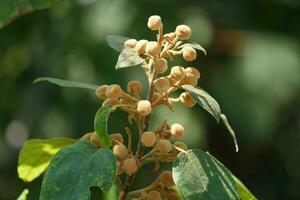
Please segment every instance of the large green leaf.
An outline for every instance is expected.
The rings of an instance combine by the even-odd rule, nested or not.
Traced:
[[[128,48],[126,48],[122,50],[122,51],[119,55],[118,60],[116,65],[116,69],[119,69],[134,66],[139,65],[145,62],[145,60],[139,56],[139,55],[134,49]]]
[[[179,154],[177,158],[173,164],[173,169],[172,174],[177,187],[182,195],[184,199],[191,200],[238,200],[239,198],[235,185],[235,181],[233,179],[229,170],[227,169],[219,162],[210,155],[200,150],[190,150],[185,153],[183,152]]]
[[[125,41],[126,41],[131,38],[117,35],[108,35],[106,39],[109,46],[115,50],[119,52],[121,52],[123,50]]]
[[[73,144],[76,140],[69,138],[54,138],[50,139],[44,140],[37,139],[33,139],[26,142],[20,152],[19,156],[18,165],[18,169],[17,167],[19,177],[24,181],[29,182],[35,179],[45,171],[49,164],[51,160],[58,151],[67,146]]]
[[[53,6],[59,2],[63,1],[61,0],[0,0],[0,29],[14,20],[18,17],[34,11],[37,10],[47,8]]]
[[[196,87],[189,85],[183,85],[182,88],[186,91],[195,99],[197,103],[214,117],[219,124],[220,118],[232,137],[234,141],[236,152],[239,150],[237,141],[236,136],[234,131],[230,125],[226,116],[224,115],[226,114],[222,114],[220,107],[217,101],[210,95],[204,90],[202,88]]]
[[[236,185],[236,186],[239,196],[241,200],[257,200],[257,199],[248,189],[238,178],[233,175],[232,176],[235,181]]]
[[[40,200],[51,200],[55,199],[64,200],[89,200],[91,196],[89,188],[93,186],[97,186],[104,192],[109,191],[115,180],[117,170],[116,157],[110,150],[104,149],[98,149],[95,144],[82,140],[60,151],[52,160],[47,171],[46,172],[43,181],[40,196]]]
[[[65,87],[82,88],[94,90],[95,90],[100,86],[84,83],[78,82],[65,80],[61,79],[54,78],[48,77],[41,77],[34,80],[34,83],[45,81],[55,84],[59,86]]]
[[[111,136],[107,133],[107,129],[108,119],[111,112],[111,111],[115,109],[115,107],[113,106],[104,106],[100,107],[95,116],[94,121],[94,127],[97,134],[99,138],[100,142],[100,143],[103,147],[107,148],[111,146],[112,142]]]
[[[27,198],[27,194],[28,196],[29,190],[28,189],[24,189],[20,195],[18,196],[17,200],[26,200]]]

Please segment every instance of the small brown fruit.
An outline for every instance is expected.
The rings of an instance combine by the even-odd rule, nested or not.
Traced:
[[[106,97],[106,90],[108,87],[108,85],[102,85],[100,86],[96,89],[95,94],[99,99],[105,99]]]
[[[155,67],[156,72],[160,74],[166,72],[167,68],[168,68],[168,64],[166,59],[162,58],[158,58],[155,62],[154,65],[154,69]]]
[[[124,48],[135,48],[136,44],[137,44],[137,40],[135,39],[128,39],[128,40],[124,42]]]
[[[172,172],[170,171],[163,171],[160,175],[160,180],[163,185],[169,188],[173,187],[175,184],[172,176]]]
[[[142,116],[146,116],[150,114],[152,110],[152,108],[151,103],[147,100],[142,100],[140,101],[139,101],[137,105],[137,109],[138,113],[142,115]]]
[[[113,147],[113,152],[118,158],[122,160],[126,159],[127,155],[128,155],[128,151],[126,147],[124,147],[126,146],[122,144],[118,144]]]
[[[157,90],[158,91],[162,93],[163,93],[167,92],[170,87],[170,82],[168,78],[166,77],[161,77],[157,79],[156,79],[154,83],[155,86]]]
[[[192,47],[188,46],[186,46],[182,49],[183,53],[183,56],[184,60],[188,61],[192,61],[196,59],[197,58],[197,54],[196,50]]]
[[[196,103],[196,102],[188,92],[183,92],[180,96],[180,102],[184,105],[188,107],[193,107]]]
[[[152,15],[154,16],[150,16],[148,20],[147,26],[152,30],[159,30],[163,25],[161,19],[161,17],[157,15]]]
[[[106,90],[106,97],[112,99],[118,99],[120,98],[122,94],[122,90],[120,86],[117,84],[113,84],[109,86],[108,87]]]
[[[124,161],[123,166],[123,168],[126,174],[130,176],[137,171],[138,167],[137,166],[136,160],[133,158],[128,158]]]
[[[190,38],[192,33],[191,28],[189,26],[185,25],[178,25],[176,28],[175,33],[180,40],[186,40]]]
[[[172,147],[172,146],[169,140],[164,139],[160,139],[156,144],[156,147],[160,153],[165,154],[166,154],[171,151]]]
[[[185,78],[185,72],[183,67],[179,66],[175,66],[171,68],[171,74],[170,72],[171,77],[177,81],[179,81]]]
[[[161,194],[157,191],[155,190],[151,190],[153,191],[148,192],[146,199],[147,200],[161,200],[162,198],[161,199]]]
[[[150,131],[147,131],[143,133],[141,137],[141,142],[144,146],[149,147],[153,146],[154,145],[156,141],[156,137],[154,133]]]

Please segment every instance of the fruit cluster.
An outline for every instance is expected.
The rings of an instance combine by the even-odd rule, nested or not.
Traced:
[[[156,41],[129,39],[124,42],[124,49],[129,49],[134,51],[146,61],[140,66],[144,69],[149,81],[149,91],[147,99],[141,98],[142,86],[140,81],[136,80],[130,81],[127,85],[127,89],[123,90],[120,86],[116,84],[99,86],[95,92],[96,96],[103,101],[102,105],[113,105],[128,113],[130,122],[135,121],[139,129],[139,144],[136,145],[136,152],[132,153],[132,139],[131,132],[127,127],[128,140],[126,145],[121,134],[117,133],[111,135],[113,141],[112,150],[116,156],[118,161],[118,175],[127,174],[127,178],[124,184],[119,183],[120,195],[119,199],[143,199],[147,200],[172,199],[181,199],[173,188],[174,184],[171,172],[167,171],[162,172],[158,178],[149,186],[139,190],[128,192],[128,185],[132,179],[128,178],[134,175],[140,167],[147,163],[152,162],[156,163],[154,171],[158,171],[160,162],[171,162],[175,160],[177,155],[180,151],[188,151],[187,146],[182,142],[176,142],[172,144],[169,140],[173,137],[182,137],[186,133],[184,128],[180,123],[175,123],[170,125],[165,121],[155,130],[148,130],[149,121],[154,108],[160,105],[166,105],[169,109],[174,110],[173,103],[179,102],[188,107],[193,107],[196,103],[192,96],[187,92],[181,93],[179,97],[175,98],[171,95],[183,85],[189,85],[196,86],[200,78],[200,72],[194,67],[172,66],[168,75],[168,60],[172,61],[175,56],[182,56],[185,61],[194,61],[198,56],[193,44],[186,43],[182,45],[182,42],[190,38],[192,33],[191,28],[186,25],[178,25],[174,32],[163,34],[163,24],[161,18],[156,15],[149,18],[147,25],[151,30],[158,32]],[[101,147],[98,139],[95,133],[87,133],[83,138]],[[147,153],[143,152],[147,149]]]

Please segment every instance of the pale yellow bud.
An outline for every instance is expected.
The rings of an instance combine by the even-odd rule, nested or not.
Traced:
[[[123,137],[120,133],[115,133],[111,134],[111,137],[113,141],[118,141],[116,142],[123,143],[124,142]]]
[[[187,67],[185,70],[185,74],[187,78],[192,78],[199,79],[200,77],[200,73],[196,68],[192,67]]]
[[[106,90],[106,97],[112,99],[119,99],[121,97],[122,91],[122,90],[120,86],[116,84],[111,84],[113,85],[108,86]]]
[[[158,55],[160,52],[160,48],[159,44],[155,41],[151,41],[147,43],[145,51],[147,53],[154,56]]]
[[[180,102],[184,105],[188,107],[193,107],[196,103],[196,102],[188,92],[183,92],[180,96]]]
[[[163,58],[160,58],[156,60],[154,64],[154,69],[155,67],[156,72],[160,74],[165,72],[167,70],[168,66],[167,60]]]
[[[184,60],[188,61],[192,61],[196,59],[197,57],[197,53],[195,49],[193,47],[189,46],[185,46],[182,50],[183,51],[183,55],[182,53]]]
[[[175,33],[180,40],[186,40],[190,38],[192,33],[191,28],[189,26],[185,25],[178,25],[176,28]]]
[[[164,139],[161,139],[156,143],[156,147],[160,153],[165,154],[166,154],[171,151],[172,147],[172,146],[169,140]]]
[[[152,108],[151,103],[147,100],[142,100],[140,101],[139,101],[137,105],[137,109],[138,113],[142,115],[142,116],[146,116],[150,114],[152,110]]]
[[[128,82],[127,87],[127,92],[131,94],[140,94],[142,89],[142,87],[141,82],[137,80],[133,80],[133,81]]]
[[[149,40],[139,40],[136,45],[135,48],[135,49],[139,54],[143,54],[145,51],[148,41]]]
[[[184,136],[185,132],[184,128],[181,124],[177,123],[175,123],[171,125],[171,130],[170,128],[171,135],[178,137]]]
[[[119,101],[117,99],[113,99],[107,98],[107,100],[106,98],[102,104],[102,106],[106,106],[115,105],[119,104]]]
[[[135,39],[128,39],[128,40],[124,42],[124,48],[135,48],[136,44],[137,44],[137,40]]]
[[[177,81],[179,81],[185,78],[185,72],[183,67],[179,66],[175,66],[171,68],[171,74],[170,72],[171,77]]]
[[[107,98],[106,97],[106,90],[108,87],[108,85],[102,85],[100,86],[96,89],[95,94],[98,98],[103,99]]]
[[[149,147],[153,146],[154,145],[156,141],[156,137],[154,133],[150,131],[147,131],[143,133],[141,137],[141,142],[144,146]]]
[[[147,200],[161,200],[162,198],[161,199],[161,194],[157,191],[155,190],[151,190],[153,191],[148,192],[146,199]]]
[[[113,147],[113,152],[118,158],[122,160],[126,159],[127,155],[128,155],[128,151],[126,147],[124,147],[126,146],[122,144],[118,144]]]
[[[174,143],[175,146],[180,148],[186,151],[188,150],[188,148],[186,144],[180,141],[178,141]]]
[[[157,15],[152,15],[154,16],[150,16],[148,20],[147,26],[152,30],[159,30],[163,25],[161,19],[161,17]]]
[[[157,90],[158,91],[162,93],[163,93],[167,92],[170,87],[170,82],[168,78],[166,77],[161,77],[157,79],[156,79],[154,83],[155,86]]]
[[[130,176],[137,171],[138,167],[137,166],[136,160],[133,158],[127,158],[123,163],[123,168],[126,174]]]

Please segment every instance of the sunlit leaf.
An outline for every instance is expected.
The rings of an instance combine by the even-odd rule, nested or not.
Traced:
[[[118,200],[118,190],[116,184],[113,184],[109,191],[104,193],[103,198],[103,200]]]
[[[180,49],[186,47],[187,46],[194,47],[192,48],[202,51],[206,56],[207,54],[207,53],[205,49],[199,44],[194,42],[195,43],[186,43],[182,45],[181,45],[178,47],[176,47]]]
[[[0,0],[0,28],[1,28],[10,23],[20,16],[27,14],[34,11],[51,7],[62,1],[63,0]]]
[[[241,200],[257,200],[257,199],[248,189],[238,178],[233,175],[232,176],[235,181],[236,185],[236,186],[239,196]]]
[[[118,61],[116,65],[116,69],[119,69],[134,66],[139,65],[145,62],[145,60],[139,56],[139,55],[135,50],[130,48],[125,48],[127,49],[123,49],[121,53],[119,54]]]
[[[65,87],[80,88],[88,89],[92,90],[96,90],[98,87],[99,86],[95,85],[84,83],[79,82],[71,81],[60,79],[48,77],[41,77],[34,80],[34,83],[45,81],[55,84],[59,86]]]
[[[117,169],[116,158],[111,150],[103,149],[98,149],[95,144],[82,140],[70,146],[61,150],[52,160],[45,174],[42,185],[40,196],[40,200],[51,200],[55,199],[68,200],[89,200],[91,196],[89,187],[95,186],[99,187],[104,192],[109,191],[115,180]]]
[[[200,150],[190,150],[185,153],[183,152],[178,155],[177,158],[173,164],[173,168],[172,172],[175,183],[179,191],[182,195],[184,199],[193,200],[220,200],[218,199],[227,200],[239,200],[239,198],[235,185],[234,181],[229,170],[224,167],[221,163],[216,161],[211,155]]]
[[[122,36],[116,35],[108,35],[106,39],[109,46],[115,50],[119,52],[121,52],[123,50],[124,46],[124,42],[128,40],[129,38],[130,40],[130,38]]]
[[[21,150],[19,155],[18,166],[17,170],[20,178],[25,181],[29,182],[33,180],[39,176],[45,171],[54,155],[60,150],[65,147],[74,143],[76,140],[69,138],[52,138],[44,140],[37,139],[33,139],[26,142]]]
[[[107,129],[108,119],[111,112],[111,111],[115,109],[115,107],[113,106],[103,106],[101,107],[100,107],[95,116],[94,121],[94,127],[97,134],[99,138],[101,146],[106,147],[106,148],[111,146],[112,142],[111,136],[107,133]]]
[[[28,193],[29,195],[29,190],[28,189],[24,189],[17,199],[18,200],[26,200],[27,198]]]

